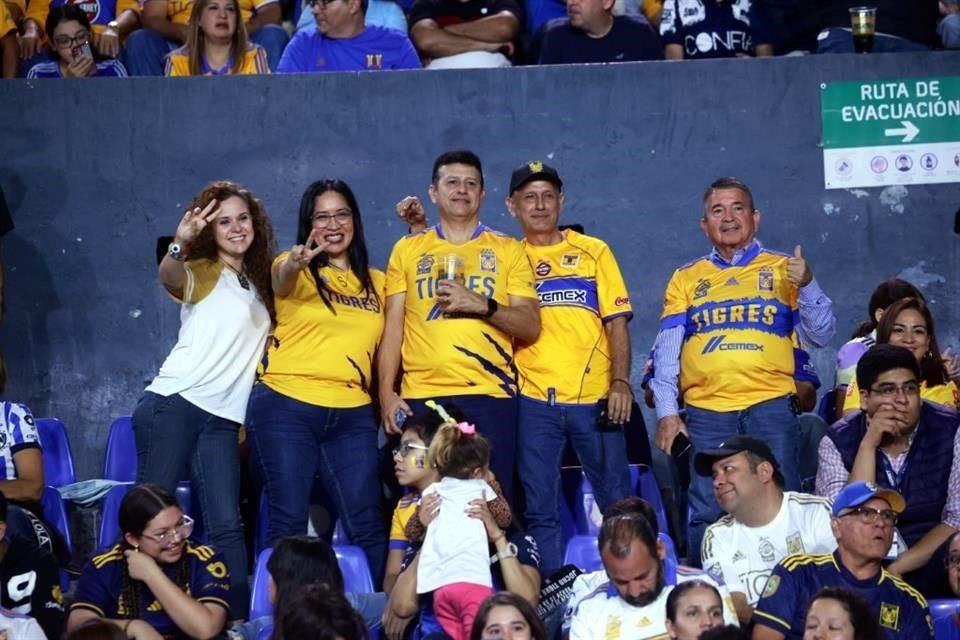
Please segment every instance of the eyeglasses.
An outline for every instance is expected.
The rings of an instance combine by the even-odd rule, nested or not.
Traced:
[[[312,8],[318,5],[325,8],[333,2],[337,0],[307,0],[307,3],[310,8]]]
[[[960,555],[956,554],[953,554],[946,557],[945,560],[946,565],[951,568],[955,568],[960,567]]]
[[[89,41],[90,33],[85,30],[76,33],[73,37],[67,36],[58,36],[54,38],[54,43],[57,48],[65,48],[69,46],[78,46],[86,43]]]
[[[405,458],[410,455],[412,450],[427,452],[430,449],[426,446],[408,442],[402,442],[399,446],[393,449],[392,453],[395,458],[399,454],[400,458]]]
[[[885,398],[890,398],[895,397],[900,391],[905,396],[913,396],[918,395],[920,387],[919,383],[915,381],[910,381],[899,385],[892,383],[883,383],[875,387],[870,388],[869,392]]]
[[[323,228],[329,226],[332,221],[336,221],[337,225],[344,225],[353,220],[353,212],[349,210],[341,210],[331,214],[320,213],[316,214],[312,217],[312,223],[314,227]],[[316,0],[323,3],[326,0]]]
[[[854,515],[858,516],[862,522],[870,524],[875,523],[878,519],[882,519],[884,524],[894,525],[898,522],[899,513],[889,509],[880,510],[868,507],[861,506],[850,510],[846,513],[840,516],[843,517]]]
[[[171,546],[174,542],[174,534],[181,541],[187,539],[192,534],[194,526],[194,520],[185,513],[175,526],[158,535],[143,534],[143,536],[163,546]]]

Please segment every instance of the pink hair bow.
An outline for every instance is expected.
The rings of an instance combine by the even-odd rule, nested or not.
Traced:
[[[466,422],[460,422],[455,425],[463,435],[474,435],[476,432],[476,428],[473,424]]]

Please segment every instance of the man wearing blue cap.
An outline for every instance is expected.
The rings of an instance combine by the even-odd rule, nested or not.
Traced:
[[[831,554],[796,554],[788,556],[777,565],[767,582],[753,615],[753,640],[801,640],[804,634],[806,607],[816,593],[823,587],[843,587],[853,590],[866,600],[888,639],[918,640],[932,638],[927,602],[921,594],[906,583],[883,569],[882,562],[890,547],[897,518],[907,506],[902,496],[892,489],[880,489],[871,482],[849,483],[835,498],[832,513],[831,527],[839,548]]]

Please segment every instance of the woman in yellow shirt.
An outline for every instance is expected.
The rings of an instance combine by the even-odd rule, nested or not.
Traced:
[[[166,58],[165,75],[172,76],[270,74],[265,49],[249,41],[247,32],[240,15],[239,0],[195,0],[187,28],[186,44],[170,53]]]
[[[910,297],[901,299],[889,306],[884,313],[877,327],[877,344],[890,344],[907,348],[915,355],[921,369],[921,399],[956,411],[958,404],[958,388],[951,376],[951,370],[942,355],[937,343],[933,317],[928,306],[922,299]],[[859,389],[855,378],[849,386],[844,404],[844,416],[860,411],[861,402]]]
[[[378,425],[371,400],[372,364],[384,325],[384,273],[369,267],[360,212],[352,189],[341,180],[320,180],[310,185],[301,198],[296,246],[274,259],[272,270],[277,323],[268,349],[261,379],[251,392],[245,424],[254,457],[261,470],[269,507],[268,544],[306,532],[311,494],[316,476],[332,502],[352,543],[364,549],[377,584],[383,573],[386,551],[386,537],[381,513],[377,439]]]

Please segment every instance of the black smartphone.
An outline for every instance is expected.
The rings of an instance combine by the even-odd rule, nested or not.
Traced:
[[[671,447],[670,454],[672,458],[676,459],[686,454],[692,446],[692,444],[687,435],[682,432],[679,432],[674,439]]]

